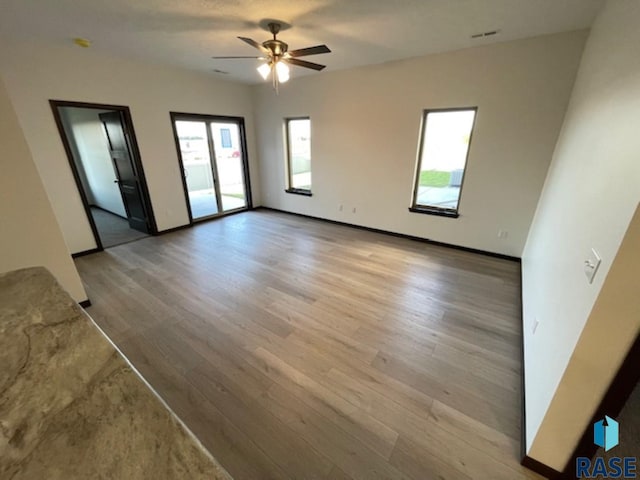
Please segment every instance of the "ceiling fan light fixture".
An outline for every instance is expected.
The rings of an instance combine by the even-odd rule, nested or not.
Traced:
[[[258,72],[265,81],[268,78],[271,71],[271,65],[268,63],[262,63],[257,69]]]
[[[272,33],[273,38],[261,43],[247,37],[237,37],[238,39],[260,51],[262,56],[258,57],[244,56],[217,56],[212,58],[217,59],[231,59],[254,58],[261,60],[263,63],[256,68],[263,80],[267,80],[271,74],[271,80],[276,93],[278,92],[278,84],[287,82],[290,78],[290,65],[311,69],[317,71],[323,70],[326,66],[300,59],[299,57],[330,53],[331,51],[325,44],[293,50],[289,50],[288,44],[281,40],[277,39],[277,35],[283,26],[281,22],[273,21],[268,21],[267,26],[268,30]],[[285,28],[290,27],[286,23]]]
[[[280,61],[275,64],[275,68],[279,83],[284,83],[288,81],[290,77],[290,74],[288,65],[287,65],[281,61]]]

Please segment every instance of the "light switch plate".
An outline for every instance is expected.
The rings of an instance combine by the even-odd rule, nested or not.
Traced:
[[[587,258],[584,262],[584,272],[590,284],[593,283],[593,280],[600,265],[601,259],[599,255],[596,250],[592,248],[590,253]]]

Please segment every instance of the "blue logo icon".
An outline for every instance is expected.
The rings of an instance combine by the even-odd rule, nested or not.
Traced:
[[[594,443],[598,446],[603,448],[606,452],[617,446],[619,442],[619,425],[617,421],[610,417],[605,415],[604,419],[594,423]]]
[[[638,479],[637,466],[637,457],[611,457],[607,459],[603,457],[596,457],[592,459],[585,457],[576,457],[576,476],[580,479],[603,479],[615,478]],[[617,446],[619,442],[619,423],[611,417],[605,415],[605,418],[594,423],[593,427],[594,437],[594,444],[608,451]]]

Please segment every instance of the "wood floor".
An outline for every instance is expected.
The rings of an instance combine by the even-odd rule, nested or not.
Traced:
[[[505,479],[540,478],[518,465],[520,430],[520,275],[517,263],[264,210],[238,214],[167,235],[148,238],[75,260],[93,305],[88,312],[216,458],[236,479]]]

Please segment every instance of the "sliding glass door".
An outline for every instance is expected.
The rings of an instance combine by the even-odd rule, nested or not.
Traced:
[[[238,117],[225,117],[172,113],[171,115],[181,166],[186,197],[188,201],[191,221],[197,221],[233,211],[250,208],[250,191],[248,183],[248,169],[245,151],[244,124],[243,119]]]
[[[219,213],[218,202],[215,191],[214,174],[214,166],[212,162],[207,135],[207,128],[205,122],[196,121],[176,120],[174,125],[179,142],[180,153],[182,160],[182,167],[192,218],[196,219],[209,217]]]
[[[210,124],[211,135],[213,139],[218,177],[222,212],[247,207],[246,190],[244,178],[244,168],[239,125],[235,122],[224,121]]]

